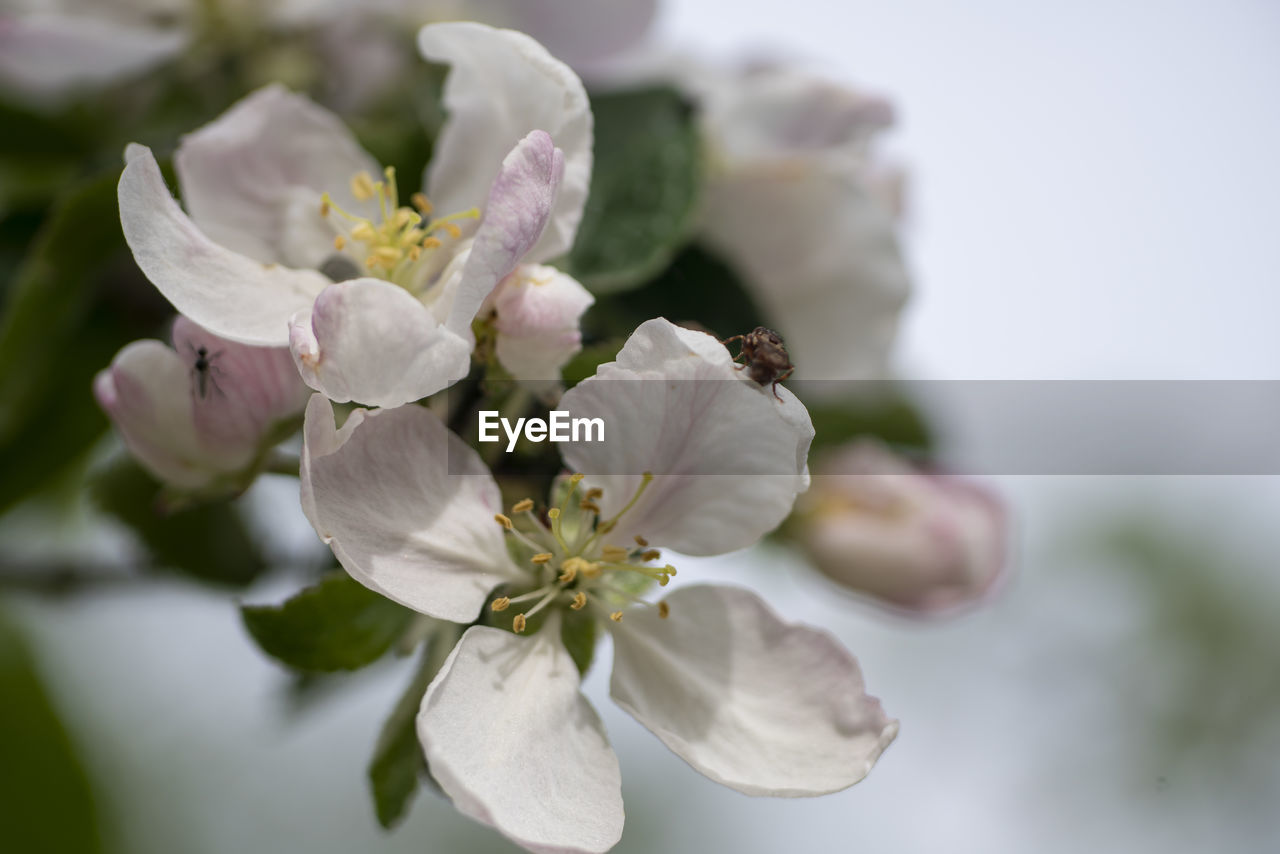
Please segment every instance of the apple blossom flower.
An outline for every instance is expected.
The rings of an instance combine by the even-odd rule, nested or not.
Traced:
[[[575,75],[526,35],[470,23],[428,25],[419,34],[420,49],[431,60],[452,64],[443,97],[450,116],[438,138],[425,181],[429,194],[402,206],[393,169],[381,170],[334,114],[274,84],[245,98],[217,120],[184,138],[174,158],[187,212],[174,201],[148,148],[129,145],[119,188],[122,227],[139,267],[180,312],[224,338],[264,346],[290,345],[305,382],[334,400],[390,407],[427,396],[467,375],[474,345],[471,322],[494,286],[520,267],[556,257],[569,249],[583,212],[591,171],[591,112],[581,83]]]
[[[871,142],[893,119],[888,103],[790,69],[767,68],[730,75],[702,75],[694,85],[710,156],[702,222],[702,235],[743,274],[746,283],[790,346],[792,359],[805,380],[865,380],[883,377],[899,314],[911,287],[899,250],[896,232],[897,202],[892,182],[872,157]]]
[[[561,369],[581,348],[580,320],[583,314],[594,302],[594,298],[576,279],[552,267],[525,264],[505,278],[485,301],[494,318],[495,354],[500,365],[517,381],[554,381],[560,378]]]
[[[117,427],[134,457],[160,481],[182,491],[197,492],[243,489],[251,481],[268,450],[295,429],[310,393],[300,380],[287,349],[248,346],[214,336],[182,316],[177,318],[172,329],[172,348],[156,340],[140,340],[127,345],[94,380],[94,395]]]
[[[504,512],[498,487],[479,456],[425,407],[354,411],[338,429],[330,403],[318,394],[307,407],[301,496],[307,517],[350,575],[372,589],[430,617],[470,624],[424,694],[417,729],[432,774],[459,810],[533,851],[603,852],[619,841],[623,822],[619,768],[599,717],[581,693],[579,671],[560,637],[563,622],[586,614],[611,631],[615,653],[610,694],[686,762],[711,779],[750,795],[811,796],[843,789],[862,779],[897,733],[897,725],[865,691],[857,662],[825,632],[784,622],[751,592],[730,587],[690,586],[652,604],[645,596],[677,575],[660,548],[688,554],[719,554],[751,545],[780,522],[808,481],[807,452],[814,431],[802,404],[784,388],[777,398],[735,370],[730,355],[713,337],[657,319],[641,324],[611,363],[565,394],[560,405],[576,414],[601,415],[614,435],[607,444],[571,443],[562,447],[566,464],[580,473],[561,480],[544,515],[526,497]]]
[[[847,445],[821,463],[812,488],[796,506],[797,538],[816,568],[839,584],[898,611],[927,615],[951,611],[986,597],[1001,578],[1006,567],[1006,520],[1003,506],[992,493],[969,480],[920,472],[877,442],[861,441]]]

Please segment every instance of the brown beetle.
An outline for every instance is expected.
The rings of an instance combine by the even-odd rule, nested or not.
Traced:
[[[733,336],[720,342],[725,345],[738,340],[742,342],[740,351],[733,361],[744,360],[743,364],[738,366],[739,371],[745,367],[753,381],[762,386],[770,384],[775,398],[782,400],[776,390],[777,384],[786,379],[794,372],[795,366],[791,364],[784,341],[778,333],[768,328],[761,326],[746,334]]]

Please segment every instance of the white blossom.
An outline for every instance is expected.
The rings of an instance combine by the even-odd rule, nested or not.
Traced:
[[[330,403],[318,394],[308,406],[302,473],[302,503],[310,521],[351,575],[370,588],[432,617],[471,624],[425,693],[417,728],[432,774],[459,809],[533,851],[602,852],[616,844],[624,824],[618,765],[598,716],[580,692],[578,669],[559,636],[565,622],[587,615],[612,631],[615,655],[611,692],[616,701],[690,765],[715,781],[752,795],[811,796],[842,789],[862,779],[896,734],[897,726],[864,691],[857,662],[826,633],[781,621],[756,595],[736,588],[689,585],[654,603],[645,596],[678,574],[660,549],[713,555],[750,545],[778,524],[808,481],[806,456],[814,432],[802,404],[784,388],[778,398],[736,370],[726,349],[710,336],[658,319],[641,325],[612,362],[564,395],[562,405],[576,415],[601,415],[613,434],[608,443],[566,445],[565,462],[579,473],[561,481],[544,516],[528,498],[503,512],[497,485],[476,453],[423,407],[355,411],[338,430]]]

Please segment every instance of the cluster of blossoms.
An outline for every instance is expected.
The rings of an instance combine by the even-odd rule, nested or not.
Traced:
[[[375,161],[334,113],[278,84],[259,89],[180,141],[173,158],[182,204],[175,199],[150,148],[129,145],[117,193],[124,236],[139,268],[179,313],[171,348],[152,340],[128,345],[95,382],[95,393],[139,463],[171,488],[204,499],[241,493],[264,469],[281,470],[275,447],[301,427],[300,488],[304,515],[352,579],[414,612],[452,645],[423,694],[415,725],[429,772],[458,809],[534,851],[606,851],[620,839],[623,819],[618,765],[598,716],[579,690],[582,667],[564,641],[572,625],[604,628],[613,640],[612,697],[678,755],[707,777],[750,795],[809,796],[841,790],[864,778],[899,728],[866,693],[856,660],[823,631],[786,622],[746,589],[685,584],[678,555],[720,555],[749,547],[789,519],[823,573],[901,609],[946,610],[985,592],[1000,569],[1001,517],[970,488],[943,487],[876,451],[850,451],[810,490],[811,415],[790,390],[756,383],[715,336],[654,317],[635,328],[613,358],[565,392],[561,371],[582,346],[581,321],[596,297],[555,263],[573,247],[591,187],[594,118],[578,75],[528,35],[469,21],[425,25],[417,37],[423,58],[449,67],[441,101],[446,114],[419,192],[401,192],[405,177]],[[853,380],[878,375],[907,287],[894,236],[892,205],[868,166],[867,139],[888,121],[884,104],[784,72],[705,80],[696,92],[710,160],[700,230],[738,265],[811,377]],[[503,497],[504,481],[458,431],[459,403],[440,392],[475,376],[517,382],[569,413],[608,424],[608,442],[573,441],[561,446],[562,471],[547,496]],[[865,320],[855,335],[828,327],[850,312]]]

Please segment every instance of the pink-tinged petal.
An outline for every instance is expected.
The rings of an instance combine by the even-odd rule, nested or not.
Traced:
[[[534,129],[546,132],[564,153],[563,177],[548,226],[526,260],[538,263],[569,251],[581,219],[589,188],[592,163],[592,118],[585,90],[577,75],[526,34],[468,22],[431,24],[419,32],[419,48],[428,60],[452,65],[442,97],[449,116],[437,139],[425,183],[437,210],[448,212],[472,207],[484,202],[505,155]]]
[[[624,820],[618,764],[599,717],[579,689],[579,673],[551,625],[529,638],[497,629],[477,626],[467,630],[426,692],[417,721],[418,734],[433,776],[463,814],[493,827],[529,851],[559,854],[608,851],[620,840]]]
[[[617,702],[695,769],[717,782],[752,796],[802,797],[839,791],[863,779],[898,732],[898,723],[885,715],[878,700],[866,694],[857,661],[827,633],[806,626],[783,623],[754,593],[728,587],[696,586],[678,590],[666,599],[670,617],[662,619],[655,609],[632,609],[619,624],[612,624],[615,654],[610,693]]]
[[[852,165],[814,161],[754,166],[718,175],[709,181],[704,194],[703,232],[712,246],[743,274],[745,281],[785,338],[798,376],[811,380],[863,380],[883,377],[902,308],[912,288],[899,251],[893,212],[872,192],[862,170]],[[829,388],[833,396],[848,392],[847,386],[836,382],[812,384],[815,394]]]
[[[736,369],[726,348],[711,335],[678,327],[662,318],[642,323],[613,362],[601,365],[596,374],[567,392],[559,405],[574,418],[602,418],[605,441],[581,441],[562,444],[562,455],[570,469],[586,474],[588,484],[605,490],[600,502],[606,518],[621,511],[640,487],[645,471],[656,477],[607,538],[621,544],[638,535],[684,554],[713,555],[749,546],[781,522],[808,483],[807,455],[814,431],[806,409],[787,389],[760,387]]]
[[[338,117],[304,97],[273,83],[243,98],[214,121],[183,137],[174,158],[183,201],[193,221],[215,242],[258,261],[315,268],[333,251],[334,231],[320,215],[321,194],[327,192],[343,209],[366,218],[376,213],[376,202],[359,202],[350,194],[350,179],[362,170],[377,180],[380,170],[376,161],[364,151]]]
[[[288,343],[290,320],[297,311],[308,308],[329,280],[317,271],[292,269],[254,260],[215,243],[196,227],[170,194],[150,149],[133,143],[125,151],[126,164],[118,188],[122,230],[140,269],[180,313],[218,336],[243,343],[265,346],[282,346]]]
[[[442,326],[428,308],[402,288],[378,279],[358,279],[329,286],[320,294],[311,310],[300,312],[291,323],[290,344],[298,370],[306,383],[336,402],[356,401],[370,406],[393,407],[433,394],[465,376],[470,368],[471,341]]]
[[[475,619],[491,589],[520,575],[507,553],[502,528],[493,519],[502,510],[499,489],[478,455],[425,408],[414,406],[370,411],[356,410],[339,432],[335,426],[332,406],[319,394],[308,405],[304,430],[305,449],[301,469],[302,506],[313,526],[349,574],[360,583],[410,608],[439,619],[465,623]]]
[[[545,132],[535,130],[531,132],[506,156],[490,190],[482,221],[477,230],[449,311],[447,325],[460,335],[469,336],[471,323],[484,301],[503,278],[510,274],[537,243],[550,219],[558,188],[563,178],[564,156]]]
[[[500,365],[517,380],[536,381],[559,380],[562,367],[581,349],[580,321],[583,314],[594,302],[594,297],[576,280],[554,268],[537,265],[522,265],[502,282],[491,299],[495,315],[494,325],[497,331],[495,351]]]
[[[91,90],[145,71],[179,54],[190,40],[188,34],[180,29],[155,27],[139,23],[123,23],[93,16],[43,13],[20,15],[0,13],[0,87],[46,104],[80,90]]]
[[[189,367],[177,353],[159,341],[143,340],[128,344],[114,359],[111,366],[98,374],[94,383],[94,393],[99,404],[111,419],[135,458],[158,479],[181,489],[199,489],[215,477],[220,466],[212,464],[196,432]],[[248,463],[253,448],[241,445],[238,450],[240,464]],[[227,449],[222,461],[235,463],[236,449]]]
[[[174,349],[187,365],[190,378],[188,396],[193,401],[196,432],[205,448],[248,447],[256,450],[274,425],[301,414],[311,393],[300,379],[288,348],[254,347],[220,339],[180,315],[174,323],[172,337]],[[197,361],[205,366],[203,372],[197,369]]]
[[[858,442],[823,460],[811,491],[797,507],[797,538],[816,567],[832,580],[895,611],[921,615],[948,613],[986,599],[1004,576],[1006,568],[1007,519],[1001,501],[979,484],[963,479],[920,472],[877,443]]]
[[[649,32],[657,11],[657,0],[506,0],[467,0],[466,17],[471,20],[524,32],[545,46],[551,54],[572,65],[604,60],[636,44]]]

